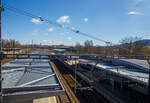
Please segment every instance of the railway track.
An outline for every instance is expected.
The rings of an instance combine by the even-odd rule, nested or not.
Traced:
[[[74,93],[75,95],[78,99],[80,103],[110,103],[105,99],[104,98],[104,97],[99,94],[94,88],[90,89],[82,89],[84,90],[77,89],[76,93]],[[67,85],[71,88],[72,92],[74,92],[75,82],[75,81],[77,82],[81,80],[81,78],[77,76],[77,80],[75,80],[74,76],[74,72],[68,69],[64,64],[57,60],[55,61],[54,62],[54,63],[57,67],[59,70],[59,71],[66,82],[67,84],[65,85]],[[82,84],[79,84],[80,87],[87,87],[89,86],[90,88],[90,85],[84,81],[83,80]],[[60,103],[64,103],[66,102],[62,102]],[[69,95],[71,94],[66,94]],[[70,102],[73,103],[75,102]]]
[[[67,94],[63,94],[65,95],[57,96],[56,97],[57,103],[71,103],[71,101],[69,99]]]
[[[58,103],[80,103],[78,99],[76,97],[71,89],[61,74],[58,70],[57,66],[53,63],[51,63],[53,67],[57,74],[57,75],[60,80],[66,91],[66,94],[65,95],[57,96],[57,99]]]

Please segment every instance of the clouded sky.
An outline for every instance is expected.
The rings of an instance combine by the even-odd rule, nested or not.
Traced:
[[[116,43],[122,38],[129,36],[139,36],[145,39],[150,39],[150,0],[3,0],[3,4],[4,3],[17,8],[31,13],[48,19],[66,26],[69,26],[70,28],[79,30],[88,34],[104,40],[109,41]],[[32,39],[34,43],[39,43],[52,45],[59,44],[73,45],[77,42],[83,43],[86,40],[92,40],[91,39],[60,28],[43,22],[38,18],[32,18],[9,11],[6,8],[2,15],[2,32],[3,38],[11,39],[15,39],[20,41],[23,43],[28,43],[32,41]],[[97,41],[93,40],[95,45],[104,45],[104,43]]]

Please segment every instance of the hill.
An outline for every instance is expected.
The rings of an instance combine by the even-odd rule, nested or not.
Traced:
[[[144,44],[146,46],[150,46],[150,39],[145,39],[137,41],[137,43]]]

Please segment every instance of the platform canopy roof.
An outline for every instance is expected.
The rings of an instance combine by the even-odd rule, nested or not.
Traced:
[[[2,75],[3,81],[2,79],[3,94],[4,102],[9,103],[15,103],[33,99],[38,98],[52,96],[64,94],[64,89],[59,80],[50,62],[50,60],[36,59],[20,59],[13,61],[6,64],[2,66]],[[40,52],[34,52],[34,54],[40,54],[44,55],[46,53]]]

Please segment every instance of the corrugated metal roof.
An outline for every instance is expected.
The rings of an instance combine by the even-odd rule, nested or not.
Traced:
[[[127,77],[125,78],[133,79],[141,83],[147,84],[148,86],[148,76],[149,76],[148,72],[145,72],[145,71],[141,69],[141,70],[136,68],[132,68],[126,67],[124,65],[124,67],[120,65],[121,66],[117,66],[112,64],[99,64],[101,63],[97,64],[96,66],[105,69],[103,70],[108,70],[108,71],[117,73],[118,74]],[[80,59],[80,61],[87,62],[89,62],[89,60]],[[92,60],[90,64],[95,65],[94,60],[92,64]]]
[[[25,94],[36,93],[40,92],[40,93],[44,90],[45,92],[52,91],[53,91],[53,94],[57,90],[59,90],[64,91],[64,90],[55,73],[55,72],[52,67],[50,63],[50,60],[34,59],[19,59],[12,62],[6,64],[2,66],[2,76],[3,80],[2,83],[3,91],[3,95],[5,96],[13,94],[14,95],[22,95],[22,93]],[[44,52],[34,52],[34,54],[46,55],[45,54]]]

